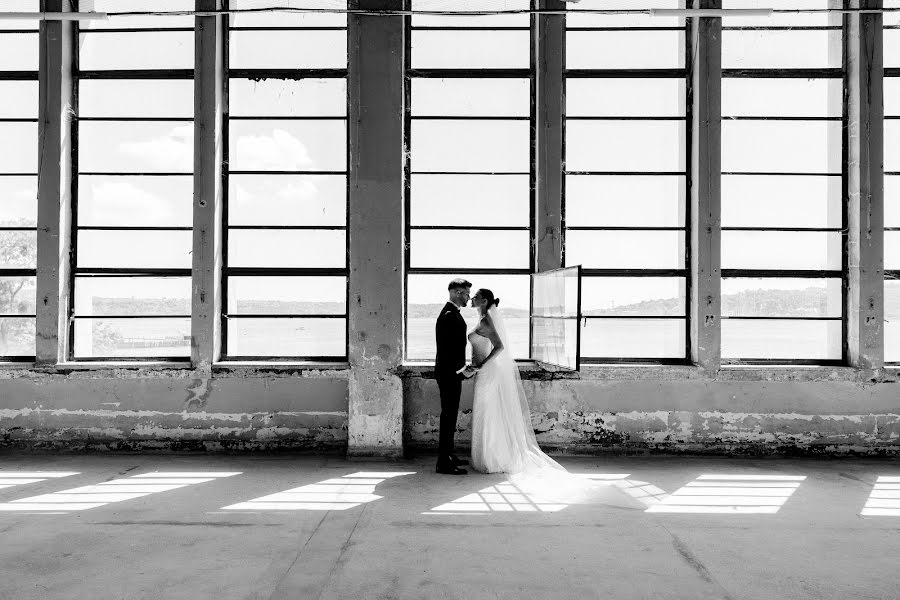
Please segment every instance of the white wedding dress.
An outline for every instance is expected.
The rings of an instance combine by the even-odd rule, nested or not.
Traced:
[[[510,475],[509,481],[534,500],[570,503],[596,502],[633,508],[646,508],[626,493],[608,482],[599,482],[571,473],[542,451],[538,446],[531,421],[530,409],[516,364],[510,353],[505,323],[498,309],[493,307],[488,311],[505,348],[475,374],[472,427],[471,462],[474,469],[486,473],[505,473]],[[481,364],[494,347],[489,339],[473,331],[468,336],[472,349],[473,364]]]

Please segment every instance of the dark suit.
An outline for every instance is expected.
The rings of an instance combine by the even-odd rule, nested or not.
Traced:
[[[438,465],[445,464],[454,449],[453,439],[457,423],[463,375],[456,372],[465,366],[465,356],[467,340],[466,334],[467,326],[457,306],[449,301],[442,309],[438,317],[435,328],[437,353],[435,363],[435,377],[440,390],[441,408]]]

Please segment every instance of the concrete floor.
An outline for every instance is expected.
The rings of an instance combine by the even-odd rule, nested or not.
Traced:
[[[564,458],[560,460],[573,472],[622,476],[634,495],[650,491],[644,503],[705,512],[713,503],[726,513],[653,512],[593,504],[547,507],[516,496],[504,496],[503,476],[471,474],[459,477],[435,475],[431,456],[405,462],[349,461],[334,457],[299,457],[188,455],[29,455],[0,453],[0,482],[14,472],[78,472],[0,489],[0,600],[78,598],[107,599],[300,599],[475,598],[806,599],[899,598],[900,516],[861,516],[864,506],[900,500],[870,501],[877,477],[900,477],[900,460],[812,460],[660,457]],[[145,474],[169,472],[168,481],[190,472],[241,473],[129,498],[127,493],[97,497],[95,487],[76,491],[99,506],[72,505],[72,495],[45,495],[121,479],[140,479],[100,487],[147,492]],[[234,509],[226,507],[307,485],[315,486]],[[713,495],[697,496],[680,488],[691,483]],[[775,514],[745,513],[756,504],[768,506]],[[752,479],[697,479],[702,476],[756,476]],[[772,476],[806,476],[801,480],[760,478]]]

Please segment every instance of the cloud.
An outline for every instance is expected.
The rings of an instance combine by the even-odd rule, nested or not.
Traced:
[[[285,130],[275,129],[270,136],[264,135],[252,135],[239,137],[237,144],[235,163],[240,165],[233,168],[261,170],[301,170],[308,169],[313,163],[306,146],[298,139]]]
[[[134,224],[139,220],[141,225],[160,226],[176,224],[185,219],[179,219],[176,208],[174,198],[165,198],[134,185],[128,181],[114,180],[103,180],[89,187],[91,198],[86,207],[88,212],[84,221],[91,223],[117,225]],[[190,198],[183,198],[185,204],[190,205]]]
[[[121,143],[120,150],[122,154],[133,156],[145,162],[151,170],[182,172],[193,172],[193,124],[186,124],[172,129],[167,135],[146,141],[128,142]]]

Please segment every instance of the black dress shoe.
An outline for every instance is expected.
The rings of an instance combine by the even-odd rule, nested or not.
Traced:
[[[451,455],[451,457],[452,461],[455,466],[465,466],[470,464],[468,460],[462,459],[459,458],[454,455]]]
[[[467,471],[452,465],[448,466],[441,465],[436,468],[436,472],[440,474],[447,474],[460,475],[467,474]]]

